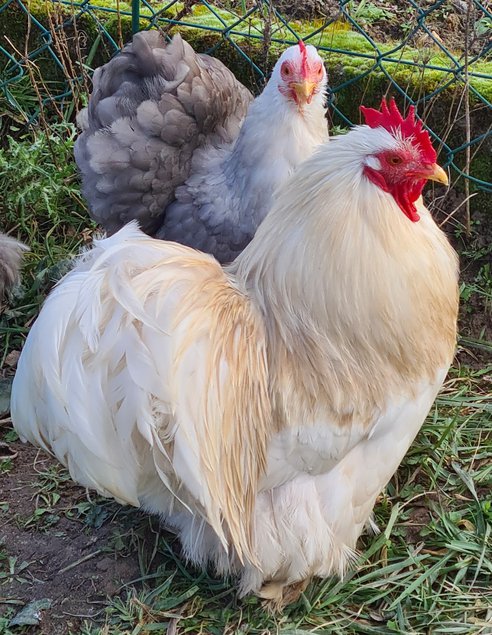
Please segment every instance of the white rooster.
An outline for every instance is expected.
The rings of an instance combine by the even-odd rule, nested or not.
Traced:
[[[454,355],[458,298],[456,255],[419,197],[427,178],[447,182],[427,135],[412,112],[404,120],[393,101],[389,109],[383,101],[382,112],[365,108],[366,124],[324,145],[296,171],[249,245],[230,267],[223,270],[214,258],[183,246],[149,238],[132,223],[85,254],[50,295],[23,348],[13,388],[12,419],[20,436],[53,453],[68,468],[74,480],[120,501],[160,515],[179,535],[187,558],[201,566],[211,562],[220,574],[237,574],[241,593],[254,592],[280,606],[294,599],[313,576],[325,576],[345,570],[377,496],[392,476],[427,415]]]
[[[131,44],[95,74],[93,96],[79,118],[83,131],[76,143],[75,156],[82,176],[83,190],[93,216],[110,234],[135,218],[146,233],[185,244],[213,254],[220,262],[231,262],[251,239],[270,207],[272,194],[328,135],[325,113],[326,69],[314,46],[299,44],[288,48],[279,59],[263,92],[249,107],[252,96],[220,61],[207,55],[198,54],[177,34],[167,46],[158,31],[147,31],[135,35]]]

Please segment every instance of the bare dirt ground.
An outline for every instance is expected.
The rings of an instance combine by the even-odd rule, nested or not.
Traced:
[[[13,469],[1,477],[0,550],[9,555],[0,563],[7,570],[0,576],[6,584],[0,587],[0,616],[9,614],[34,601],[49,600],[50,610],[42,611],[40,624],[22,632],[46,635],[62,635],[78,628],[82,620],[95,618],[101,613],[105,598],[120,592],[122,584],[140,577],[138,559],[136,552],[128,554],[115,552],[116,528],[120,531],[125,527],[120,522],[112,523],[111,518],[118,513],[118,506],[101,508],[89,500],[84,489],[72,483],[56,461],[32,447],[18,441],[9,444]],[[3,420],[0,432],[9,429],[9,420]],[[55,493],[61,497],[54,503],[53,497]],[[92,517],[83,512],[89,508]]]

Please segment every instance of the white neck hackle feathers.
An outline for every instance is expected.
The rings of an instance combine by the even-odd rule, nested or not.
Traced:
[[[223,167],[228,180],[234,183],[235,197],[239,203],[236,213],[236,223],[242,223],[251,215],[252,224],[250,228],[252,233],[264,218],[271,203],[271,191],[281,189],[284,185],[287,175],[292,174],[299,164],[311,156],[317,147],[328,140],[328,128],[325,116],[327,78],[325,70],[318,92],[314,95],[311,103],[299,108],[293,100],[288,98],[278,90],[281,83],[280,69],[282,62],[299,54],[296,46],[290,48],[279,58],[263,91],[251,104],[238,137],[235,142],[230,156]],[[232,203],[230,213],[235,210]]]
[[[388,394],[405,393],[416,378],[431,376],[437,368],[450,363],[454,352],[457,305],[457,258],[446,238],[422,205],[420,223],[412,223],[404,216],[392,197],[370,182],[363,174],[363,162],[367,156],[392,147],[394,140],[388,131],[361,126],[321,147],[303,164],[277,200],[251,243],[229,269],[244,284],[264,315],[269,339],[269,363],[278,383],[272,391],[285,410],[283,424],[302,418],[322,400],[340,422],[369,421],[375,409],[383,407]]]

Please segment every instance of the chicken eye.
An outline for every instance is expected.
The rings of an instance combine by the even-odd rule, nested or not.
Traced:
[[[402,163],[402,158],[396,155],[389,157],[388,162],[392,165],[397,165]]]
[[[317,75],[320,76],[322,75],[322,67],[321,64],[317,70]]]
[[[281,68],[281,71],[283,75],[289,76],[291,72],[289,66],[288,68],[287,64],[283,64]]]

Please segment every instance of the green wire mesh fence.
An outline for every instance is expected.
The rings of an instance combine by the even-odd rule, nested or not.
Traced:
[[[241,0],[205,1],[105,0],[9,0],[0,6],[0,101],[3,113],[23,121],[34,121],[44,109],[54,108],[61,116],[69,117],[90,89],[90,70],[106,61],[139,29],[157,27],[169,34],[178,29],[197,51],[210,53],[222,58],[243,81],[258,90],[281,48],[302,39],[317,46],[326,61],[330,80],[329,101],[332,123],[343,125],[358,122],[358,103],[378,103],[382,94],[400,95],[400,102],[415,104],[441,149],[441,159],[474,188],[492,190],[490,159],[492,152],[492,14],[490,6],[477,0]]]

